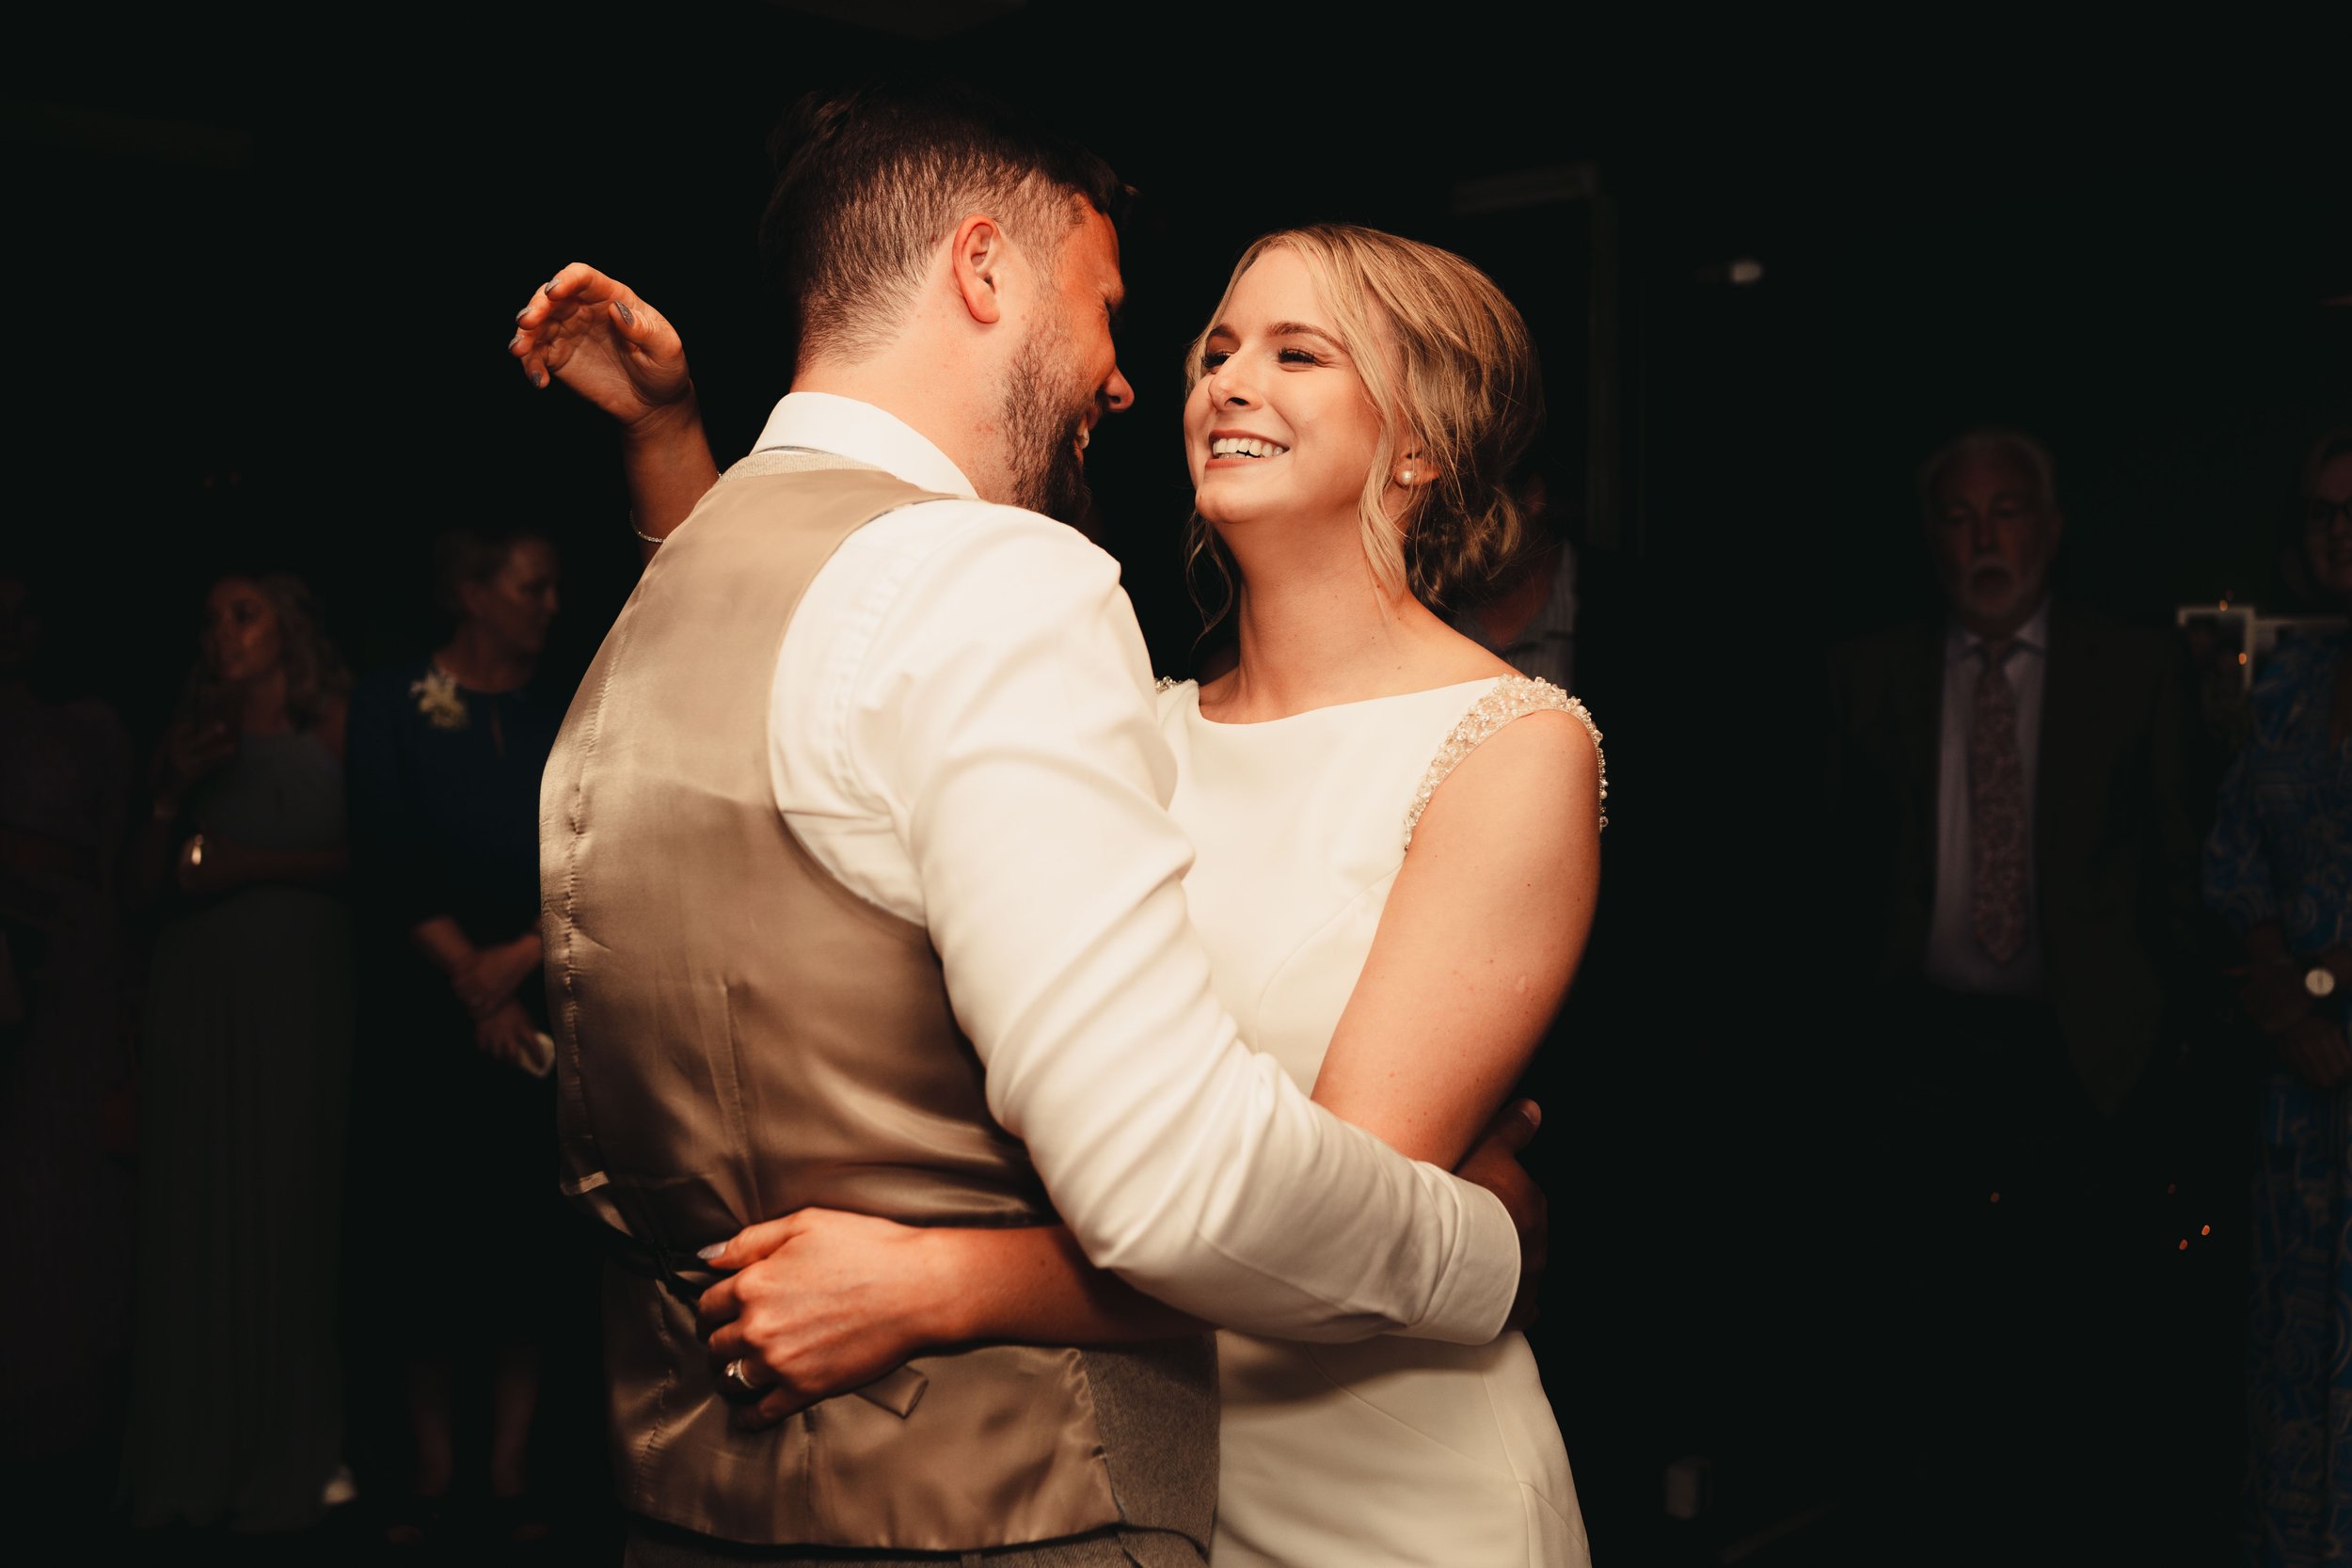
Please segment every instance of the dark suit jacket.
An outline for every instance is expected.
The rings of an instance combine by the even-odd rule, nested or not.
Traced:
[[[2163,634],[2125,626],[2095,612],[2054,604],[2050,619],[2036,794],[2034,862],[2046,991],[2078,1078],[2102,1109],[2112,1113],[2133,1088],[2165,1028],[2194,907],[2195,838],[2183,799],[2184,738],[2180,653]],[[1923,975],[1934,895],[1946,623],[1937,618],[1842,644],[1830,654],[1827,808],[1832,838],[1825,889],[1840,954],[1861,958],[1883,985],[1917,984]]]

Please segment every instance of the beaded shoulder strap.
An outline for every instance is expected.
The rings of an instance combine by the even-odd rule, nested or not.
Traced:
[[[1519,676],[1502,676],[1463,716],[1446,738],[1427,768],[1411,802],[1405,821],[1405,842],[1409,847],[1414,830],[1435,791],[1454,768],[1481,743],[1513,721],[1533,711],[1552,710],[1566,712],[1579,720],[1590,733],[1599,767],[1600,827],[1607,827],[1607,781],[1601,732],[1582,702],[1544,680]]]

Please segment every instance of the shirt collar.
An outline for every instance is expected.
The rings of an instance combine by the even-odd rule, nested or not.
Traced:
[[[2018,628],[2010,640],[2017,650],[2040,656],[2047,653],[2050,599],[2046,594],[2033,615]],[[1947,666],[1974,658],[1985,640],[1955,620],[1948,621],[1945,653]]]
[[[895,416],[871,404],[834,394],[803,391],[789,393],[777,403],[753,450],[796,447],[831,452],[869,464],[919,487],[933,492],[976,497],[976,489],[959,467],[932,442]]]

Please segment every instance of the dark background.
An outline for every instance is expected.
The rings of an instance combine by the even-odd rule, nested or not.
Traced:
[[[564,542],[567,578],[555,660],[582,666],[636,570],[609,436],[560,389],[533,392],[502,352],[512,311],[564,261],[585,259],[629,281],[682,326],[721,463],[745,450],[787,378],[752,247],[772,118],[802,88],[911,60],[956,71],[1078,133],[1137,186],[1120,354],[1139,402],[1089,452],[1100,508],[1161,668],[1183,671],[1192,630],[1174,564],[1186,498],[1175,426],[1183,351],[1243,245],[1263,230],[1317,216],[1362,221],[1454,246],[1496,274],[1538,334],[1555,415],[1550,454],[1587,554],[1580,682],[1608,734],[1612,821],[1601,926],[1560,1036],[1534,1076],[1548,1119],[1533,1155],[1553,1196],[1552,1267],[1536,1342],[1604,1560],[1656,1560],[1663,1466],[1705,1453],[1715,1477],[1708,1528],[1731,1543],[1845,1496],[1866,1436],[1842,1420],[1854,1324],[1907,1309],[1872,1286],[1872,1240],[1840,1219],[1868,1086],[1829,1082],[1808,1049],[1820,996],[1851,960],[1806,941],[1807,836],[1817,763],[1798,721],[1824,642],[1923,604],[1912,474],[1928,450],[1968,423],[2019,424],[2053,447],[2068,524],[2061,584],[2128,617],[2164,621],[2184,601],[2277,597],[2268,540],[2309,436],[2352,402],[2352,257],[2343,76],[2314,37],[2090,38],[1975,16],[1921,36],[1562,15],[1556,42],[1501,8],[1454,7],[1377,23],[1357,9],[1109,8],[1039,0],[1004,6],[810,7],[475,8],[103,20],[24,35],[1,110],[12,238],[5,256],[15,556],[49,576],[65,668],[151,737],[186,670],[202,588],[226,567],[300,570],[361,668],[427,646],[426,542],[451,522],[531,518]],[[2234,1259],[2219,1245],[2181,1261],[2192,1324],[2178,1371],[2213,1391],[2215,1513],[2229,1506]],[[1933,1347],[1867,1375],[1934,1381]]]

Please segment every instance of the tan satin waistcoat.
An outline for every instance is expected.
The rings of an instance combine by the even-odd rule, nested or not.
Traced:
[[[1206,1548],[1215,1501],[1213,1354],[1201,1338],[1112,1349],[1002,1346],[919,1358],[859,1393],[830,1400],[767,1433],[738,1433],[694,1326],[692,1298],[711,1278],[693,1253],[753,1222],[817,1204],[922,1223],[1027,1225],[1054,1217],[1025,1152],[987,1113],[980,1063],[954,1022],[940,963],[925,931],[852,895],[803,851],[776,811],[769,767],[769,706],[781,642],[804,588],[844,538],[876,515],[930,497],[886,474],[815,454],[756,453],[734,467],[655,556],[580,686],[545,773],[541,804],[543,920],[558,1065],[565,1184],[616,1236],[605,1291],[607,1360],[620,1500],[642,1514],[735,1542],[925,1551],[981,1549],[1111,1528],[1174,1531]]]

